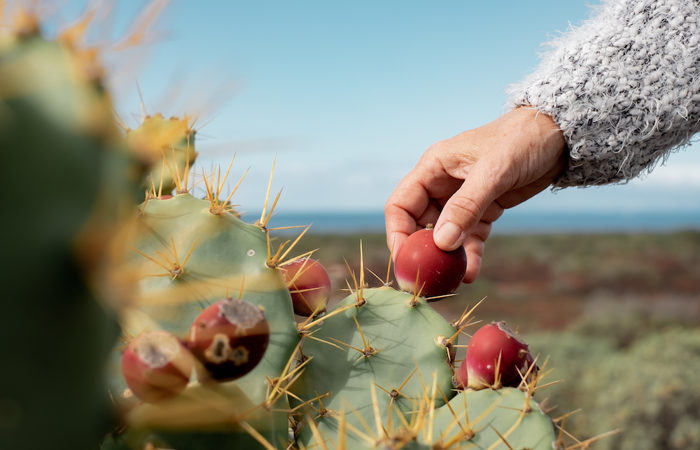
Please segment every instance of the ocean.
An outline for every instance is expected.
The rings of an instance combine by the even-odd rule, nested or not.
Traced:
[[[564,212],[560,213],[547,212],[543,213],[521,212],[509,210],[494,225],[492,234],[516,235],[521,234],[551,234],[592,233],[596,234],[611,233],[665,233],[683,230],[693,230],[700,231],[700,211],[655,212],[581,213]],[[269,224],[269,228],[312,224],[308,233],[319,234],[346,234],[381,233],[385,231],[383,212],[333,213],[309,212],[307,213],[281,213],[274,215]],[[256,217],[244,215],[243,220],[254,223]],[[287,232],[296,234],[300,230],[290,230]]]

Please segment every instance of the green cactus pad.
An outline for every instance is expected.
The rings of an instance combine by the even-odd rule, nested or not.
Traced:
[[[357,307],[355,297],[351,296],[340,302],[319,327],[313,327],[304,339],[302,349],[305,356],[313,358],[308,362],[303,374],[291,389],[303,401],[326,395],[312,404],[319,411],[321,402],[328,413],[316,419],[321,434],[334,442],[338,441],[338,412],[345,410],[348,425],[359,430],[366,430],[359,417],[373,424],[374,410],[371,388],[375,387],[378,410],[385,416],[390,403],[406,413],[417,409],[418,399],[425,396],[435,381],[436,385],[449,399],[453,394],[452,376],[453,372],[446,348],[438,343],[443,339],[451,337],[455,330],[421,298],[413,307],[408,305],[415,297],[388,287],[364,290],[365,305]],[[345,347],[341,342],[363,350],[365,345],[357,325],[361,327],[365,340],[377,353],[366,357],[356,350]],[[305,426],[298,437],[298,442],[308,447],[315,443],[310,428]],[[348,448],[367,448],[367,442],[350,432],[347,437]],[[389,393],[394,389],[402,391],[393,401]],[[312,416],[320,416],[317,410],[306,409]],[[334,315],[333,312],[346,307],[350,307]]]
[[[104,380],[103,365],[118,333],[115,317],[96,297],[96,290],[103,290],[101,274],[110,267],[104,250],[116,224],[118,205],[134,201],[129,196],[126,149],[120,149],[108,99],[97,87],[76,76],[80,65],[70,50],[55,42],[47,42],[37,35],[16,38],[3,34],[0,39],[0,147],[3,151],[3,181],[16,190],[3,201],[7,211],[1,226],[5,239],[2,252],[3,300],[0,304],[0,316],[4,318],[0,336],[7,345],[3,351],[3,368],[0,372],[1,421],[0,448],[94,448],[110,427],[111,407]]]
[[[478,391],[468,390],[457,395],[449,403],[452,410],[444,405],[435,411],[432,437],[433,443],[439,443],[443,446],[447,443],[459,444],[459,448],[474,448],[494,450],[522,449],[535,450],[551,450],[557,439],[551,419],[542,412],[536,402],[527,396],[527,393],[514,388],[504,388],[497,390],[486,389]],[[467,424],[464,405],[467,405],[469,424]],[[475,434],[469,439],[462,439],[470,436],[469,429]],[[530,406],[525,408],[526,403]]]
[[[133,227],[131,239],[132,255],[124,270],[140,276],[139,290],[134,303],[125,313],[122,327],[125,332],[135,336],[145,329],[161,329],[186,338],[191,324],[203,308],[227,295],[237,299],[243,284],[242,298],[262,308],[271,329],[269,346],[261,363],[250,373],[236,382],[256,405],[264,401],[268,384],[266,376],[271,379],[280,375],[299,342],[299,336],[295,324],[290,295],[280,271],[267,266],[267,243],[266,232],[257,226],[244,223],[232,214],[225,212],[219,215],[211,214],[209,201],[200,200],[183,193],[167,200],[150,200]],[[175,252],[183,273],[176,277],[171,276],[163,267],[144,256],[148,256],[166,265],[176,261]],[[115,392],[121,392],[125,386],[119,374]],[[119,373],[117,354],[111,372]]]
[[[284,411],[286,400],[282,398],[268,410],[255,405],[235,383],[204,386],[196,384],[188,387],[178,398],[161,405],[143,405],[136,408],[127,416],[128,428],[126,432],[114,435],[102,444],[102,450],[143,450],[149,443],[156,448],[181,449],[265,449],[264,445],[250,433],[259,434],[266,443],[284,450],[288,445],[288,424],[287,415]]]
[[[419,411],[413,411],[406,421],[410,424],[383,421],[381,437],[375,441],[371,439],[358,443],[354,441],[347,449],[373,449],[390,450],[407,449],[424,450],[430,449],[533,450],[550,450],[554,448],[563,448],[558,443],[551,420],[543,414],[535,401],[527,397],[526,393],[513,388],[461,392],[447,404],[433,410],[424,403]],[[339,436],[340,441],[348,441],[350,433],[346,432],[345,436]],[[367,418],[371,426],[375,425],[371,419]],[[468,420],[465,412],[468,408]]]
[[[232,428],[197,422],[197,417],[205,420],[207,416],[200,411],[202,404],[192,400],[202,396],[223,395],[223,403],[229,401],[236,404],[235,408],[265,404],[269,395],[270,381],[283,373],[299,342],[289,291],[279,270],[267,267],[268,247],[267,232],[258,226],[246,224],[230,213],[212,214],[209,201],[197,199],[188,194],[181,194],[167,200],[151,199],[141,210],[129,234],[129,241],[133,251],[122,272],[140,276],[138,293],[134,302],[123,312],[122,329],[129,335],[135,335],[146,329],[161,329],[186,338],[193,321],[205,307],[225,297],[242,298],[258,306],[263,310],[270,327],[270,341],[262,361],[253,371],[235,381],[214,386],[189,388],[170,404],[162,406],[141,405],[127,415],[129,430],[122,442],[140,442],[145,439],[155,442],[177,442],[176,448],[193,448],[254,442],[248,433],[241,433],[238,425]],[[287,446],[287,413],[271,414],[266,411],[256,429],[275,445]],[[113,393],[121,394],[126,386],[120,372],[120,353],[115,352],[110,369]],[[170,409],[190,421],[190,426],[179,429],[174,438],[172,428],[177,426],[178,420],[168,415]],[[286,407],[286,395],[271,407],[283,411]],[[177,262],[179,269],[170,274],[165,267],[173,267]],[[271,421],[275,424],[272,428],[264,423]],[[284,443],[277,442],[283,434]]]

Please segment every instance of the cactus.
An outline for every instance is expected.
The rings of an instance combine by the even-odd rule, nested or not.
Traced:
[[[258,449],[275,442],[277,448],[286,448],[288,439],[288,423],[286,410],[286,401],[281,397],[274,399],[266,408],[251,400],[235,382],[204,386],[196,383],[187,388],[184,393],[171,402],[156,405],[144,404],[134,408],[128,415],[128,429],[121,433],[116,433],[105,440],[102,444],[102,450],[127,450],[151,448],[204,449],[233,448]]]
[[[126,130],[126,141],[129,147],[138,157],[146,162],[152,169],[141,179],[141,186],[143,190],[150,192],[153,197],[159,198],[163,196],[170,197],[175,189],[179,188],[181,193],[183,184],[186,190],[189,169],[195,162],[197,155],[194,145],[196,132],[193,128],[196,122],[196,118],[190,123],[190,117],[185,116],[181,119],[176,117],[166,119],[158,113],[152,116],[144,116],[142,123],[138,128]]]
[[[436,313],[423,298],[392,289],[388,282],[376,289],[364,289],[364,276],[361,268],[360,279],[356,284],[354,292],[325,316],[302,327],[303,337],[300,356],[305,365],[303,374],[291,389],[297,402],[292,400],[294,423],[299,423],[297,439],[300,448],[326,445],[326,441],[341,443],[351,449],[385,448],[456,448],[465,443],[494,448],[503,440],[515,443],[523,448],[549,448],[556,439],[551,420],[543,414],[532,398],[537,378],[526,372],[523,390],[508,388],[478,392],[469,390],[455,394],[453,383],[455,349],[453,341],[470,322],[468,311],[452,325]],[[503,431],[502,437],[492,428],[497,426]],[[469,415],[463,413],[468,403]]]
[[[348,412],[348,425],[362,430],[362,421],[359,416],[372,415],[373,405],[370,387],[375,386],[383,392],[379,392],[377,406],[382,411],[386,411],[390,403],[406,414],[411,411],[418,396],[423,393],[422,373],[429,375],[436,374],[436,386],[451,397],[454,355],[450,338],[456,331],[422,299],[385,286],[377,289],[359,289],[338,304],[335,309],[317,321],[321,326],[307,327],[302,348],[303,358],[309,358],[303,374],[291,389],[297,397],[310,402],[309,406],[314,408],[320,432],[337,442],[337,413],[344,409]],[[314,437],[307,426],[302,431],[298,440],[308,447]],[[353,443],[360,444],[359,436],[352,436]]]
[[[461,445],[470,444],[476,448],[490,448],[537,449],[548,450],[562,447],[557,439],[551,419],[545,415],[529,393],[515,388],[504,388],[497,390],[467,390],[454,397],[448,405],[436,410],[432,426],[432,433],[439,448],[450,448],[457,444]]]
[[[17,190],[2,203],[8,208],[3,220],[2,280],[4,301],[0,302],[0,315],[5,319],[0,336],[8,344],[3,351],[3,368],[0,372],[1,448],[93,448],[110,427],[114,417],[103,377],[103,365],[119,330],[108,305],[123,292],[114,282],[112,264],[119,255],[109,251],[109,242],[125,208],[136,199],[133,182],[140,169],[130,161],[113,120],[108,96],[102,87],[97,52],[79,46],[80,27],[68,29],[57,42],[41,37],[37,16],[20,10],[10,31],[0,30],[0,148],[3,152],[3,182]]]
[[[128,232],[132,253],[120,271],[140,277],[139,287],[134,300],[123,313],[122,328],[126,336],[134,336],[146,329],[164,330],[183,337],[190,337],[192,351],[198,344],[189,329],[199,330],[195,319],[215,307],[219,300],[237,296],[250,308],[261,308],[269,328],[269,345],[247,348],[246,352],[258,352],[245,360],[263,359],[250,373],[241,377],[214,377],[237,380],[227,383],[212,383],[201,377],[170,404],[136,406],[127,416],[129,431],[104,447],[128,445],[133,448],[160,440],[178,448],[186,442],[209,442],[207,430],[227,431],[218,437],[220,443],[247,442],[252,438],[244,429],[258,422],[262,428],[255,428],[265,441],[277,443],[282,435],[287,443],[286,413],[281,421],[277,410],[286,410],[286,396],[279,390],[289,381],[283,378],[292,369],[291,360],[300,338],[294,320],[291,297],[280,268],[297,260],[292,257],[283,262],[291,249],[282,246],[275,251],[267,225],[274,208],[267,212],[267,203],[260,222],[248,225],[231,213],[228,200],[218,197],[228,177],[216,172],[205,176],[207,200],[197,199],[187,192],[187,181],[179,181],[176,195],[170,199],[149,198],[138,207],[140,212]],[[118,371],[120,357],[116,352],[112,360],[112,393],[124,393],[126,386]],[[216,405],[239,405],[228,413],[228,423],[238,414],[243,414],[229,427],[222,427],[221,413],[216,411]],[[177,426],[180,432],[168,431],[161,416],[172,418],[173,423],[190,425]],[[211,416],[191,413],[198,408],[213,410]],[[254,406],[252,417],[239,407],[244,404]],[[208,371],[200,367],[199,375]],[[213,405],[198,405],[201,401]],[[235,306],[239,300],[229,301]],[[232,307],[233,313],[241,312]]]
[[[141,208],[141,214],[132,228],[131,257],[122,269],[142,276],[134,303],[128,307],[122,327],[125,332],[135,336],[145,329],[160,329],[186,337],[194,319],[211,303],[227,297],[229,291],[236,292],[242,288],[245,300],[263,308],[271,331],[269,346],[261,364],[254,370],[255,376],[240,379],[246,393],[259,401],[265,398],[266,383],[263,376],[277,377],[284,368],[299,339],[294,322],[290,296],[281,272],[268,264],[268,232],[259,226],[246,224],[222,208],[213,210],[213,201],[200,200],[185,192],[167,200],[151,200]]]

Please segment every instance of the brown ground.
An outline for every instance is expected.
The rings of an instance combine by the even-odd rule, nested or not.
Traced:
[[[562,235],[494,236],[488,240],[481,276],[474,284],[462,286],[454,297],[431,304],[450,321],[460,315],[464,308],[488,297],[477,310],[476,317],[483,320],[506,320],[511,327],[527,332],[563,328],[583,315],[604,310],[616,315],[637,312],[648,312],[674,320],[700,323],[700,231],[668,234],[608,235]],[[298,245],[298,254],[318,247],[315,254],[331,275],[334,291],[331,306],[349,294],[339,289],[346,288],[345,279],[350,277],[343,258],[347,260],[352,269],[359,273],[360,239],[363,243],[365,267],[382,277],[386,277],[389,255],[383,234],[357,236],[335,235],[306,235]],[[380,282],[367,271],[366,276],[370,286],[379,286]]]

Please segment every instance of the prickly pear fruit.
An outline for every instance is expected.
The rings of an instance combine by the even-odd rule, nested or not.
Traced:
[[[307,317],[324,310],[331,290],[331,282],[327,271],[319,262],[309,258],[302,258],[284,267],[285,281],[290,290],[295,314]]]
[[[179,338],[166,332],[149,332],[139,336],[132,341],[126,349],[122,357],[122,372],[127,383],[133,394],[144,402],[155,403],[171,399],[178,396],[186,387],[191,375],[193,364],[192,356]]]
[[[472,337],[467,348],[467,355],[462,366],[466,366],[467,378],[467,386],[473,389],[478,390],[494,386],[518,386],[521,380],[520,374],[524,375],[534,361],[529,351],[528,346],[516,333],[506,326],[505,322],[494,322],[479,329]],[[458,375],[465,371],[461,366]]]
[[[415,232],[406,240],[396,257],[395,266],[395,275],[399,285],[402,290],[414,293],[419,290],[421,296],[430,297],[450,294],[458,288],[464,277],[467,266],[466,252],[463,247],[446,253],[435,245],[433,238],[433,230],[431,225],[425,229]]]
[[[262,311],[256,306],[244,300],[224,299],[209,306],[195,319],[191,327],[188,341],[188,345],[196,358],[201,362],[208,372],[209,377],[217,381],[229,381],[237,379],[250,372],[262,360],[268,345],[270,334],[269,325]],[[200,381],[205,381],[207,374],[199,374]]]
[[[456,389],[465,390],[468,386],[468,373],[466,359],[460,366],[457,372],[453,378],[453,383]]]

